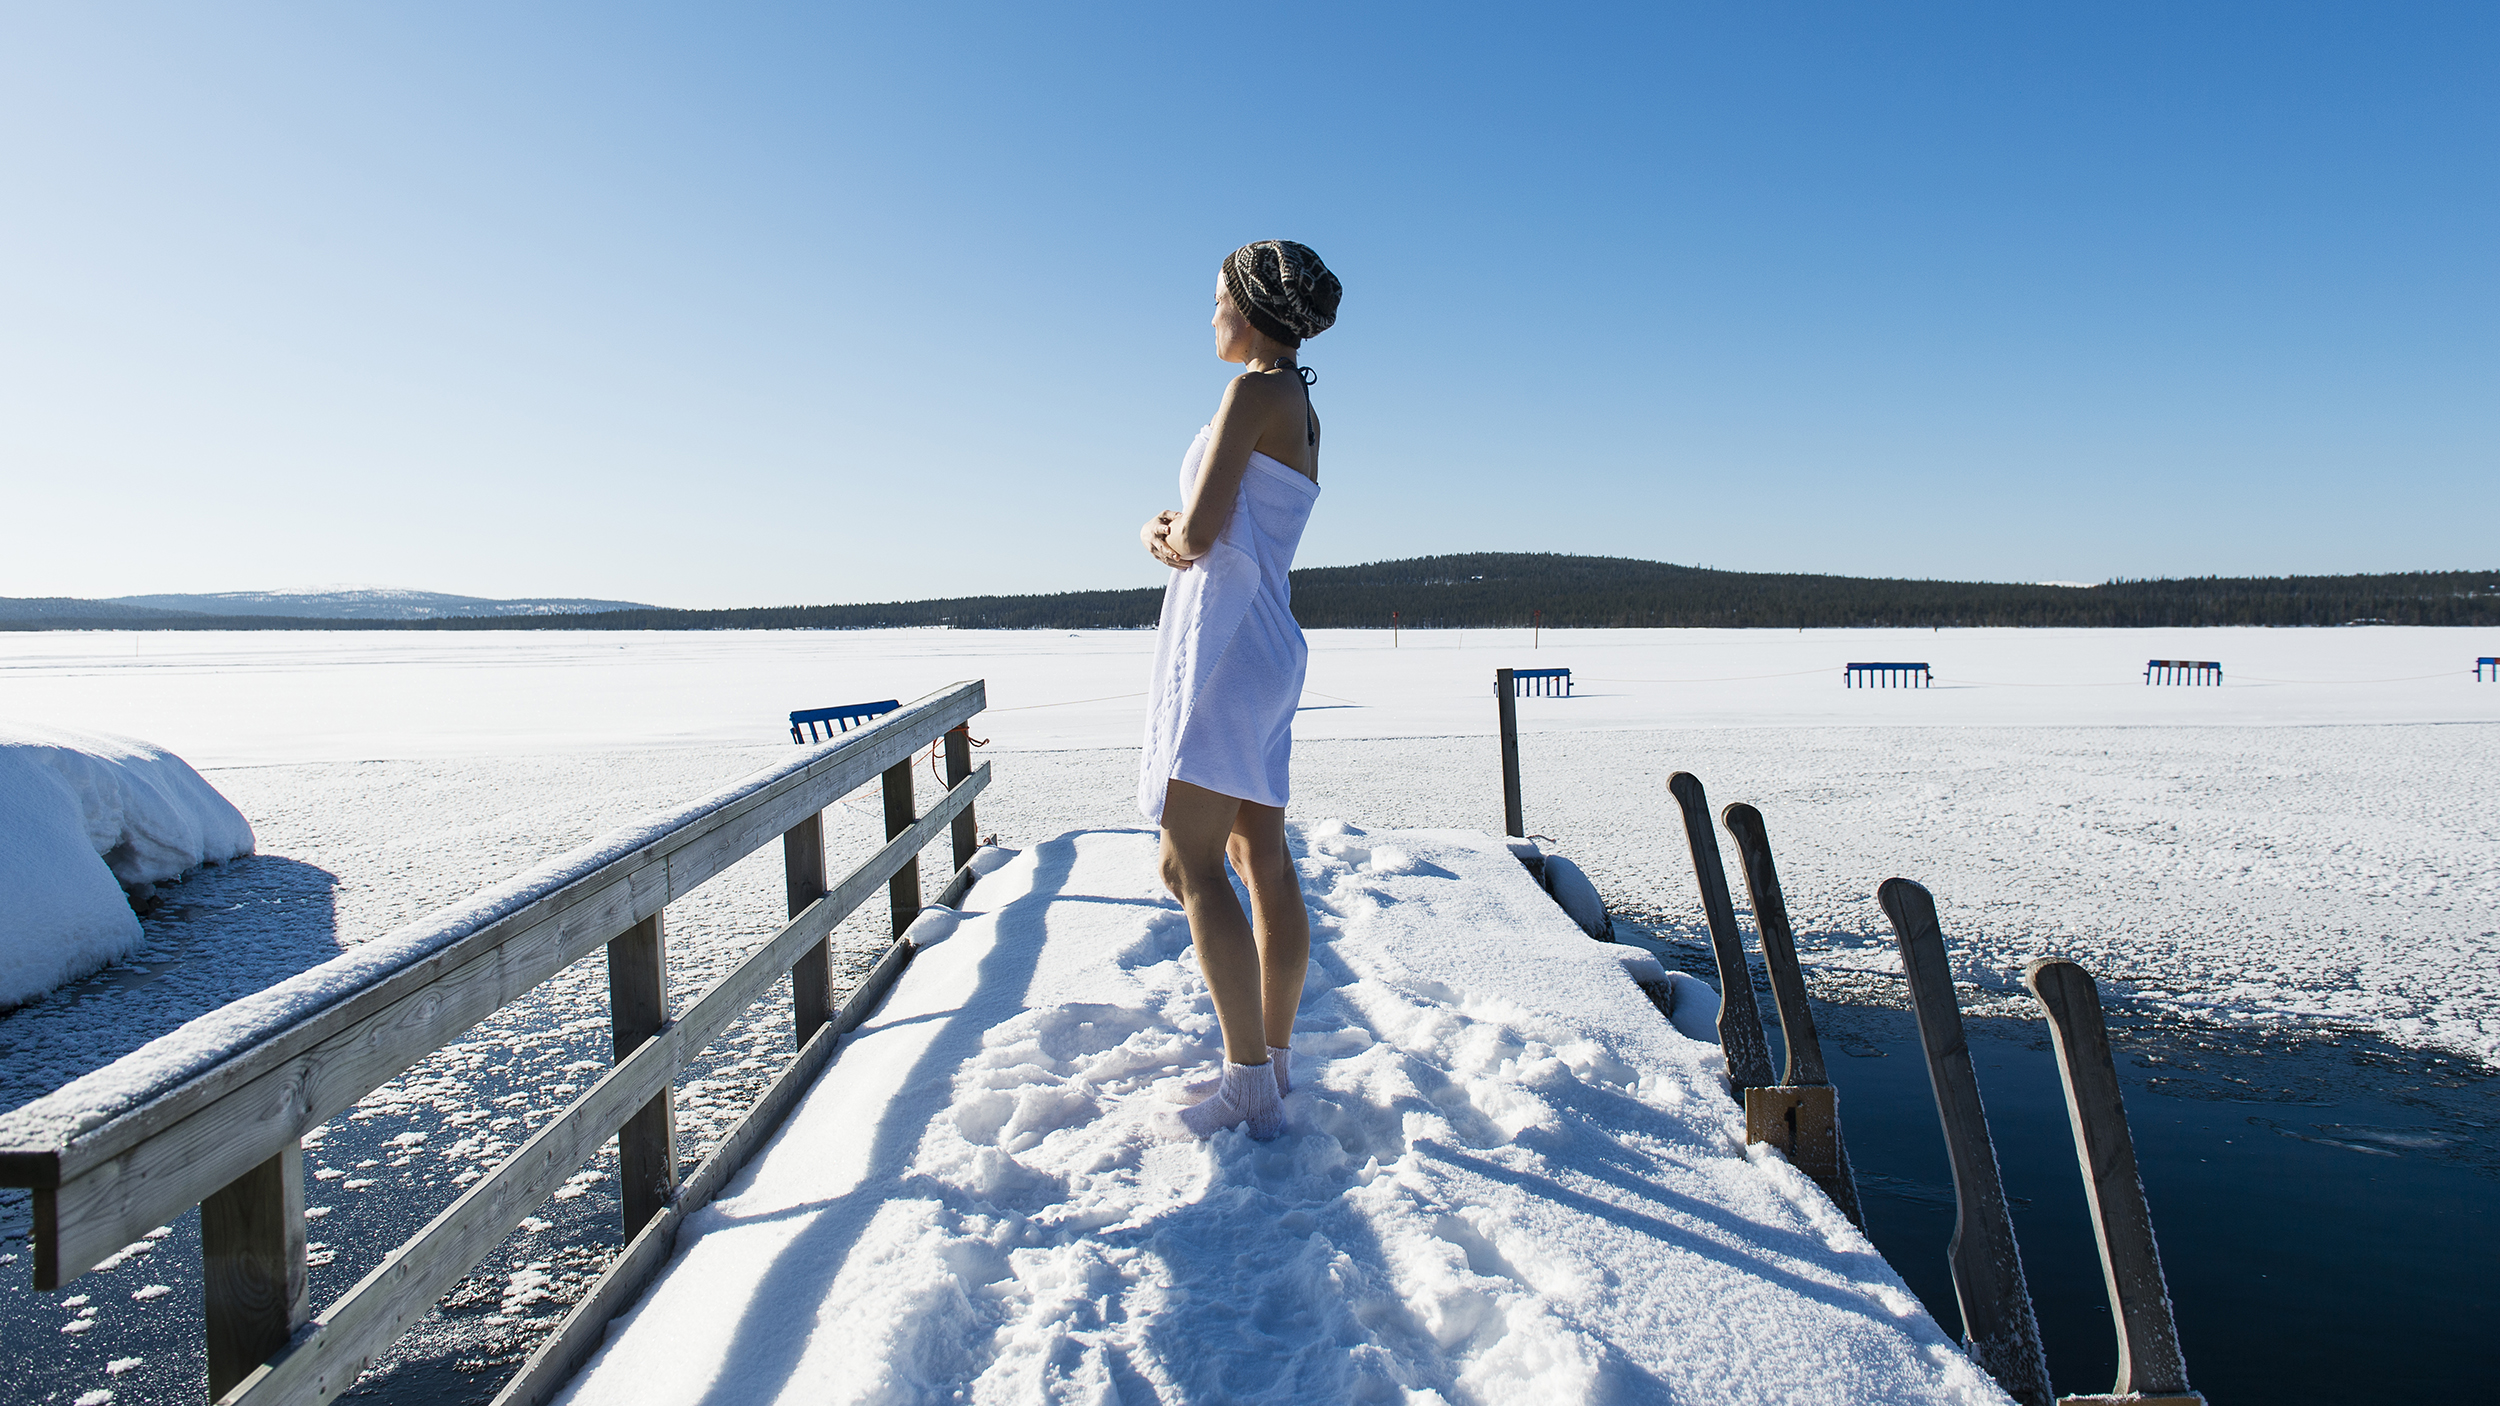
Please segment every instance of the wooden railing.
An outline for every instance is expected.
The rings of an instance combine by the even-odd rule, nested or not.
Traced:
[[[224,1403],[318,1403],[333,1400],[612,1137],[618,1138],[626,1249],[500,1398],[543,1401],[596,1343],[602,1326],[666,1260],[679,1226],[765,1138],[912,956],[904,931],[922,909],[917,853],[951,827],[956,873],[939,902],[957,904],[973,880],[974,800],[990,773],[971,769],[965,722],[986,705],[983,683],[960,683],[694,804],[600,839],[472,899],[217,1012],[0,1119],[0,1185],[32,1187],[35,1287],[54,1290],[193,1205],[201,1207],[210,1395]],[[317,1316],[308,1305],[301,1137],[603,944],[609,964],[615,1062],[606,1075]],[[711,1156],[679,1185],[670,1092],[678,1071],[788,972],[792,978],[798,1056]],[[783,841],[790,921],[674,1019],[668,1014],[663,909],[777,837]],[[837,884],[826,885],[821,812],[882,773],[888,844]],[[896,941],[840,1010],[833,1004],[828,934],[884,883]],[[948,791],[926,815],[913,815],[912,763],[919,749],[943,739]]]

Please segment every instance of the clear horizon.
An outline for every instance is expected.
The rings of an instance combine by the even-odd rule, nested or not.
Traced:
[[[1134,539],[1224,384],[1204,324],[1216,259],[1248,238],[1302,238],[1345,278],[1343,321],[1306,349],[1328,435],[1307,567],[1476,551],[1561,551],[1759,571],[2020,582],[2477,569],[2499,508],[2500,240],[2500,12],[2469,5],[2120,5],[2071,14],[1943,4],[1898,10],[1368,8],[1253,46],[1231,11],[753,8],[732,13],[454,4],[424,11],[18,9],[0,20],[0,170],[17,200],[0,233],[0,470],[15,526],[0,595],[87,597],[256,590],[257,581],[389,580],[490,598],[573,596],[706,608],[1117,589],[1161,579]]]

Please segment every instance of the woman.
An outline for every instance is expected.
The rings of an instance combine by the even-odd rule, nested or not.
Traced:
[[[1219,358],[1245,366],[1185,456],[1180,479],[1184,508],[1161,512],[1140,530],[1147,551],[1172,570],[1161,615],[1140,785],[1140,808],[1161,825],[1161,877],[1183,906],[1225,1040],[1222,1075],[1189,1087],[1179,1122],[1199,1138],[1238,1125],[1262,1140],[1281,1134],[1292,1028],[1308,959],[1309,923],[1284,828],[1293,713],[1302,689],[1307,650],[1289,607],[1288,571],[1316,497],[1319,429],[1308,391],[1315,377],[1297,364],[1300,343],[1334,324],[1341,285],[1306,245],[1266,240],[1233,251],[1220,268],[1213,321]],[[1227,856],[1251,893],[1251,920],[1246,922],[1224,869]]]

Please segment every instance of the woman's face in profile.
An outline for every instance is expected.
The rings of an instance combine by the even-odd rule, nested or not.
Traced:
[[[1214,299],[1214,311],[1211,322],[1216,334],[1216,348],[1220,361],[1243,362],[1249,358],[1251,329],[1248,322],[1235,307],[1219,270]]]

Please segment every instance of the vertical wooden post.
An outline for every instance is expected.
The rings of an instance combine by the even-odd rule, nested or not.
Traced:
[[[1760,811],[1749,804],[1735,803],[1723,809],[1722,822],[1736,841],[1783,1036],[1786,1063],[1779,1082],[1783,1085],[1825,1085],[1829,1081],[1795,952],[1793,935]]]
[[[2065,959],[2043,958],[2030,963],[2024,979],[2047,1012],[2066,1094],[2075,1144],[2096,1233],[2118,1345],[2118,1370],[2111,1396],[2185,1396],[2189,1387],[2095,983],[2081,967]]]
[[[883,772],[883,790],[887,836],[890,841],[908,831],[916,822],[912,758],[907,758]],[[922,904],[918,860],[916,856],[894,875],[889,884],[892,933],[899,937],[916,917]]]
[[[821,811],[783,833],[788,914],[793,918],[826,893]],[[795,1047],[803,1048],[817,1030],[833,1018],[833,1007],[828,938],[811,946],[792,968]]]
[[[1505,834],[1512,837],[1525,837],[1515,703],[1513,669],[1500,667],[1495,674],[1504,803]]]
[[[1819,1184],[1852,1223],[1864,1228],[1864,1215],[1836,1112],[1836,1091],[1831,1089],[1795,951],[1793,935],[1761,813],[1750,804],[1734,803],[1722,810],[1722,822],[1737,844],[1783,1035],[1785,1066],[1780,1087],[1746,1091],[1749,1141],[1778,1141],[1790,1160]],[[1756,1127],[1768,1128],[1770,1136],[1756,1136]]]
[[[950,790],[972,774],[968,723],[949,730],[944,736],[945,769],[947,785]],[[952,823],[954,869],[959,870],[970,861],[979,845],[973,804],[967,803],[957,814]]]
[[[654,913],[607,944],[614,1059],[619,1062],[660,1031],[668,1021],[667,968],[662,916]],[[677,1164],[673,1122],[673,1089],[665,1087],[621,1126],[618,1136],[623,1231],[627,1241],[666,1207],[676,1188]]]
[[[293,1330],[310,1319],[301,1147],[291,1140],[285,1149],[201,1202],[206,1342],[210,1398],[221,1397],[286,1345]]]
[[[1670,776],[1669,789],[1681,811],[1721,982],[1720,1015],[1716,1023],[1733,1095],[1741,1105],[1748,1089],[1771,1086],[1773,1076],[1748,965],[1745,960],[1702,783],[1690,773],[1680,771]]]
[[[1877,898],[1896,933],[1955,1181],[1957,1218],[1948,1252],[1969,1355],[2021,1406],[2053,1406],[2042,1345],[1954,992],[1951,973],[1931,895],[1922,886],[1896,876],[1879,887]]]

